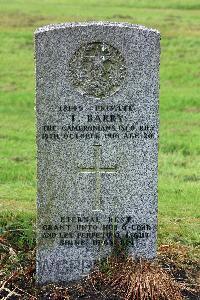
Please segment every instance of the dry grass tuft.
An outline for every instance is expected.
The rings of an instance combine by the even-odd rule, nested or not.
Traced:
[[[91,277],[91,281],[96,282],[99,280],[104,282],[109,289],[112,288],[114,292],[120,296],[124,300],[181,300],[183,299],[179,285],[175,281],[172,277],[155,262],[151,262],[143,260],[135,261],[131,258],[123,261],[118,261],[114,258],[110,258],[108,262],[108,268],[106,273],[97,272],[94,277]]]
[[[93,273],[89,277],[77,282],[71,283],[66,286],[53,284],[37,287],[35,283],[35,249],[28,246],[28,244],[24,244],[24,250],[15,239],[8,239],[5,235],[0,238],[0,250],[1,254],[0,277],[2,277],[0,284],[0,299],[9,300],[34,300],[38,299],[42,300],[46,299],[57,300],[92,299],[99,300],[182,300],[181,294],[187,299],[199,300],[200,291],[199,286],[199,279],[200,269],[198,264],[199,252],[194,249],[180,245],[162,245],[159,250],[157,259],[153,261],[135,261],[127,256],[123,249],[117,249],[112,256],[102,261]]]

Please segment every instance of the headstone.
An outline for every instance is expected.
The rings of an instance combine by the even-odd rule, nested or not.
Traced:
[[[158,31],[141,26],[119,23],[98,22],[100,23],[72,23],[45,26],[36,31],[36,89],[38,182],[37,201],[38,216],[37,261],[37,279],[39,283],[62,282],[79,279],[88,274],[98,260],[110,254],[118,245],[134,257],[154,258],[156,254],[157,208],[158,126],[159,61],[160,49],[160,36]]]

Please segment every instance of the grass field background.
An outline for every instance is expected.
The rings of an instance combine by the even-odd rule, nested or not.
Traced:
[[[37,27],[51,23],[58,23],[76,21],[107,20],[141,24],[160,30],[162,37],[161,46],[162,46],[160,75],[161,79],[160,102],[160,140],[159,163],[159,243],[179,242],[193,247],[198,245],[200,241],[199,219],[200,215],[200,92],[200,4],[199,0],[156,0],[152,1],[146,0],[135,1],[107,0],[42,0],[0,0],[0,65],[1,69],[0,86],[1,115],[0,120],[1,159],[0,163],[1,171],[0,179],[1,183],[0,194],[1,205],[2,225],[19,226],[19,223],[30,232],[30,224],[35,218],[36,180],[35,118],[34,113],[34,53],[33,32]]]

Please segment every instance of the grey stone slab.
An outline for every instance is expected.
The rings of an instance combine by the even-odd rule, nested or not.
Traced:
[[[39,283],[56,282],[65,282],[81,278],[89,273],[95,262],[109,254],[113,248],[113,244],[121,243],[129,254],[135,257],[153,258],[156,254],[157,208],[158,121],[160,35],[158,31],[141,26],[121,23],[94,22],[92,23],[70,23],[46,26],[37,30],[35,34],[36,64],[36,104],[37,126],[37,209],[38,213],[37,230],[37,279]]]

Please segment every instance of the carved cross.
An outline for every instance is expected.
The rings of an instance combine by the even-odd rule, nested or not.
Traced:
[[[89,173],[95,174],[96,180],[95,199],[95,209],[93,210],[97,210],[97,211],[101,209],[101,174],[105,173],[112,174],[117,172],[117,166],[111,167],[102,167],[100,166],[101,158],[101,145],[94,145],[95,167],[79,167],[80,174],[81,173]]]

